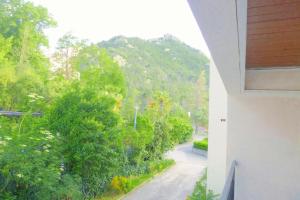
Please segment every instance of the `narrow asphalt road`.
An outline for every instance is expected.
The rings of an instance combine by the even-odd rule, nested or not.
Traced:
[[[157,176],[149,182],[143,185],[139,188],[128,194],[123,200],[185,200],[189,194],[191,194],[195,185],[196,181],[199,180],[203,170],[206,166],[206,158],[199,155],[192,151],[192,142],[184,144],[178,145],[175,149],[167,153],[167,157],[175,160],[176,164],[161,175]],[[200,136],[193,138],[198,140],[203,137]]]

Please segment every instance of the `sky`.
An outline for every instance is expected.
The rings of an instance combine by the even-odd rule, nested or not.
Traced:
[[[109,39],[115,36],[121,35],[129,37],[139,37],[145,39],[151,39],[161,37],[166,34],[171,34],[178,38],[187,44],[201,51],[210,57],[209,51],[203,38],[200,30],[186,0],[31,0],[37,5],[41,5],[47,8],[50,14],[57,22],[59,26],[46,31],[50,42],[50,49],[54,49],[57,40],[66,33],[71,33],[75,36],[81,39],[87,39],[93,42],[98,42]]]

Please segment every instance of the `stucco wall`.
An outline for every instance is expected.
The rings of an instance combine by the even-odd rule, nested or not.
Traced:
[[[227,136],[226,132],[227,126],[226,127],[227,105],[227,94],[223,83],[216,68],[214,63],[211,63],[210,68],[210,76],[209,113],[209,128],[208,135],[209,139],[208,154],[208,179],[207,183],[208,185],[208,189],[212,190],[216,193],[221,193],[224,185],[226,172],[226,163],[227,157],[226,153],[227,145]],[[225,119],[225,121],[221,121],[221,119]]]
[[[295,97],[264,97],[242,96],[237,97],[231,96],[228,99],[228,153],[227,168],[233,159],[238,160],[238,166],[236,174],[236,192],[235,194],[236,200],[300,200],[300,99]],[[220,151],[223,151],[221,147]]]

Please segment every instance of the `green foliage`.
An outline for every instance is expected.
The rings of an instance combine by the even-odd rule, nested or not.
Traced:
[[[164,153],[165,152],[173,147],[173,144],[170,132],[170,125],[167,120],[167,118],[169,115],[171,108],[171,103],[170,99],[166,93],[165,93],[160,92],[156,93],[153,99],[149,104],[145,112],[145,115],[152,121],[153,125],[153,139],[149,145],[147,145],[146,150],[148,152],[148,156],[145,160],[150,160],[161,159]]]
[[[65,144],[62,150],[66,167],[66,172],[71,174],[80,176],[82,180],[84,195],[92,196],[104,190],[106,185],[113,173],[117,171],[122,159],[122,151],[120,143],[121,132],[119,128],[120,116],[116,110],[116,99],[111,95],[94,90],[93,85],[85,85],[81,88],[76,82],[70,89],[70,91],[55,103],[49,117],[50,129],[61,134],[61,139]]]
[[[194,116],[195,116],[195,120],[199,123],[198,124],[203,126],[206,127],[208,126],[208,106],[204,106],[202,107],[201,107],[198,109],[197,110]]]
[[[112,180],[111,184],[111,188],[119,193],[127,193],[131,191],[139,185],[153,177],[155,175],[165,170],[175,164],[175,160],[166,159],[165,160],[161,160],[151,161],[148,165],[148,170],[147,172],[140,175],[134,176],[125,177],[123,176],[115,176]]]
[[[198,182],[197,182],[193,192],[192,195],[187,198],[189,200],[217,200],[219,195],[214,194],[211,190],[209,190],[207,191],[206,185],[207,175],[207,171],[205,170],[204,174],[202,176]]]
[[[172,128],[171,128],[170,132],[172,140],[175,144],[179,143],[183,143],[185,142],[192,137],[193,129],[191,123],[188,119],[179,117],[171,117],[168,119],[169,125],[170,123]]]
[[[196,141],[193,143],[193,147],[199,149],[207,151],[208,149],[208,138],[206,138],[200,141]]]
[[[198,101],[199,105],[196,110],[193,114],[193,117],[197,125],[202,125],[200,126],[207,127],[208,125],[208,96],[207,79],[204,71],[202,71],[199,76],[197,83],[198,87],[198,89],[195,94],[196,94],[198,100],[195,101]]]
[[[57,46],[57,50],[53,56],[55,60],[56,61],[59,68],[59,70],[67,80],[69,80],[75,76],[76,76],[74,72],[73,66],[71,64],[71,60],[75,57],[78,52],[79,48],[79,43],[75,37],[68,33],[69,34],[66,34],[58,40]]]
[[[84,59],[79,61],[81,63],[75,63],[75,67],[81,69],[81,74],[82,84],[87,85],[92,89],[111,93],[112,94],[125,96],[126,92],[125,91],[125,79],[123,73],[118,65],[112,61],[112,59],[107,55],[105,50],[96,48],[94,53],[97,53],[97,57],[92,57],[93,55],[87,56],[92,60],[98,60],[97,64],[95,63],[89,63],[89,61],[84,62]],[[79,52],[79,57],[83,56],[80,54],[85,54],[85,48]],[[80,67],[84,64],[85,68]],[[90,46],[86,48],[91,48]]]
[[[112,189],[117,190],[115,191],[127,193],[129,191],[130,183],[128,179],[129,178],[127,178],[123,176],[115,176],[112,180],[111,185]]]
[[[203,55],[173,38],[168,37],[151,42],[138,39],[130,39],[133,49],[128,43],[120,49],[118,40],[113,48],[105,43],[96,45],[81,41],[69,34],[60,39],[53,65],[56,71],[51,72],[49,59],[44,56],[42,48],[47,46],[48,40],[44,33],[45,29],[56,25],[46,9],[23,0],[0,0],[0,110],[22,111],[24,115],[19,118],[6,118],[0,115],[0,199],[60,199],[64,200],[91,199],[108,191],[113,181],[116,190],[127,192],[172,164],[174,162],[163,160],[165,152],[171,149],[175,144],[185,142],[191,137],[192,129],[191,120],[187,115],[186,110],[194,109],[194,105],[187,101],[187,98],[196,87],[197,75],[203,70],[202,76],[208,76],[204,64],[208,61]],[[136,129],[133,126],[135,106],[139,106]],[[32,112],[40,112],[44,115],[38,118],[30,116]],[[165,50],[170,48],[171,52]]]
[[[22,111],[26,113],[21,119],[12,119],[0,118],[0,186],[1,190],[0,199],[80,199],[81,194],[78,182],[75,178],[71,179],[62,174],[61,161],[61,138],[55,133],[48,131],[48,118],[32,118],[30,112],[37,111],[47,112],[50,95],[48,86],[49,80],[49,61],[43,54],[41,48],[47,45],[47,38],[44,34],[44,29],[55,25],[53,19],[49,17],[46,9],[21,0],[2,0],[0,3],[0,43],[1,47],[0,54],[0,90],[1,94],[0,101],[0,109]]]
[[[156,175],[162,172],[176,163],[175,162],[174,160],[167,159],[163,159],[165,160],[158,160],[147,163],[148,167],[147,165],[148,171],[144,173],[136,176],[132,176],[128,177],[127,182],[127,187],[125,191],[122,192],[128,193],[138,186],[148,180],[152,178]]]
[[[75,200],[79,200],[84,199],[84,197],[81,190],[81,181],[80,177],[72,176],[68,174],[65,174],[61,176],[61,180],[59,184],[55,189],[56,189],[57,197],[57,199],[69,200],[70,199]]]
[[[124,131],[124,143],[126,146],[127,156],[129,164],[130,165],[138,166],[142,164],[144,162],[145,158],[149,157],[149,153],[146,148],[153,141],[154,137],[153,132],[154,128],[152,123],[148,117],[144,115],[141,115],[137,117],[137,129],[135,130],[132,123],[126,127],[126,131]]]
[[[55,25],[53,19],[48,16],[48,11],[44,8],[35,6],[31,3],[20,0],[0,0],[0,43],[1,47],[0,54],[0,88],[1,96],[0,100],[1,104],[1,108],[5,109],[26,110],[31,106],[27,95],[31,93],[36,93],[46,98],[47,90],[45,86],[47,83],[49,60],[42,54],[41,47],[46,46],[48,41],[44,33],[44,29]]]
[[[173,142],[172,144],[171,137],[169,132],[170,128],[169,125],[166,121],[162,120],[159,120],[155,122],[154,127],[154,136],[153,140],[151,144],[147,146],[147,150],[149,153],[149,157],[148,159],[152,160],[157,159],[161,159],[164,153],[173,147]]]
[[[150,162],[149,167],[149,172],[152,173],[156,174],[171,166],[175,164],[175,161],[174,160],[166,159],[164,160],[156,160],[152,162]]]
[[[29,116],[24,116],[21,120],[1,119],[0,140],[0,185],[1,191],[0,198],[25,199],[57,199],[66,195],[65,193],[64,186],[69,187],[68,183],[61,185],[62,177],[61,178],[60,153],[60,138],[45,128],[45,120],[41,119],[33,118]],[[56,191],[58,187],[60,187],[60,192]],[[69,197],[73,197],[71,193]]]
[[[0,0],[0,33],[6,38],[11,38],[12,41],[14,54],[9,55],[12,56],[15,64],[19,64],[18,70],[22,70],[27,67],[31,67],[36,70],[41,74],[44,70],[42,65],[47,61],[44,56],[40,50],[40,46],[47,46],[48,42],[47,38],[44,33],[44,29],[55,26],[55,21],[50,17],[49,17],[47,9],[39,6],[35,6],[30,2],[26,2],[22,0]]]

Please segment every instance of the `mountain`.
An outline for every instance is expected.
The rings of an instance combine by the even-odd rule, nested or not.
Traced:
[[[209,60],[203,53],[187,45],[173,36],[169,35],[165,35],[164,37],[150,40],[145,40],[133,37],[131,38],[120,36],[115,37],[107,41],[99,43],[98,46],[106,49],[109,55],[113,57],[115,61],[119,63],[125,74],[128,86],[128,93],[135,105],[138,105],[143,108],[148,102],[155,91],[164,91],[169,94],[173,101],[184,107],[188,111],[195,109],[195,105],[194,101],[198,101],[195,95],[197,88],[197,82],[200,72],[204,70],[207,78],[209,69],[208,68]]]

